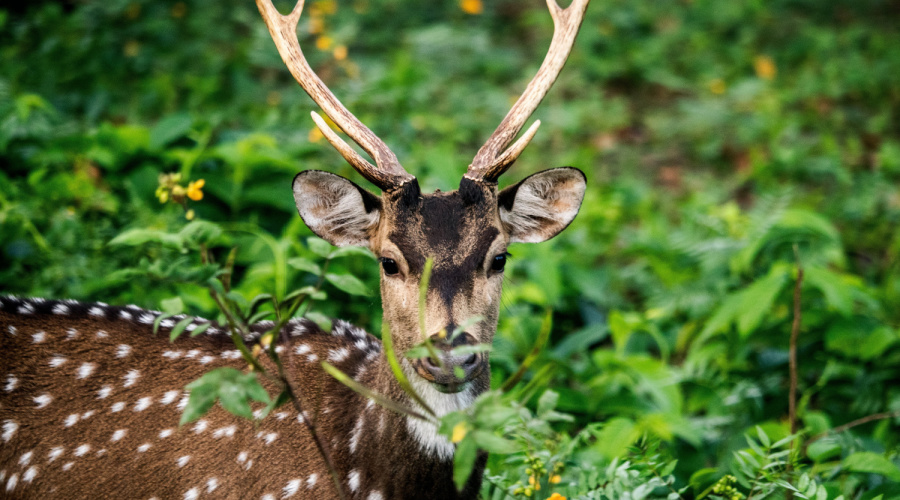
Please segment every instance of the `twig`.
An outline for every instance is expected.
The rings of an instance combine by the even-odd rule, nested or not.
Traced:
[[[789,413],[790,431],[793,436],[798,433],[797,410],[798,367],[797,356],[797,346],[802,317],[801,299],[802,295],[802,284],[804,276],[804,271],[799,254],[798,246],[794,244],[793,248],[797,265],[797,276],[793,296],[793,320],[791,330],[789,353],[790,386],[789,391]],[[789,475],[792,469],[792,462],[789,458],[786,468]],[[794,492],[788,490],[786,500],[792,500]],[[791,446],[792,453],[794,448],[794,442],[792,439]]]
[[[812,437],[804,444],[807,446],[820,439],[829,435],[841,433],[854,427],[874,421],[890,418],[900,418],[900,410],[896,410],[891,412],[884,412],[865,416],[829,430]]]

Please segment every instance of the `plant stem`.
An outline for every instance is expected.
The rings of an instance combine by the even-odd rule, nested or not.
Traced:
[[[790,386],[789,393],[789,413],[790,431],[792,435],[796,435],[798,431],[797,410],[798,367],[797,356],[797,346],[802,317],[802,310],[801,303],[804,272],[796,243],[793,248],[797,264],[797,276],[793,296],[793,317],[790,340],[789,355]],[[786,471],[789,477],[792,470],[792,462],[795,441],[791,440],[791,452],[786,467]],[[789,490],[786,494],[786,500],[793,500],[793,492]]]

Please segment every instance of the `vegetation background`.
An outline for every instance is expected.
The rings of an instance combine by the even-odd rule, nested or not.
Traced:
[[[900,85],[900,3],[895,0],[594,0],[560,80],[535,114],[544,124],[505,182],[551,166],[573,165],[588,174],[588,193],[574,225],[548,244],[513,246],[492,365],[497,384],[514,372],[536,342],[547,309],[554,319],[551,338],[525,377],[553,390],[527,400],[547,440],[523,442],[514,454],[493,456],[484,496],[620,498],[784,498],[900,498]],[[131,228],[175,233],[186,224],[186,212],[226,228],[227,246],[237,245],[235,288],[248,298],[264,291],[278,295],[312,282],[302,263],[317,258],[288,189],[298,170],[322,168],[364,183],[316,131],[308,113],[315,107],[285,69],[252,1],[85,0],[64,2],[29,1],[0,10],[0,292],[168,308],[215,318],[217,310],[204,286],[185,283],[178,266],[187,257],[162,245],[108,245],[114,237]],[[343,102],[389,144],[426,190],[455,188],[467,164],[539,66],[552,35],[552,23],[541,1],[310,0],[298,33],[311,64]],[[346,319],[380,333],[377,265],[362,256],[331,262],[333,272],[362,279],[365,289],[325,287],[331,300],[315,302],[314,313]],[[799,267],[804,269],[799,295],[797,439],[775,443],[791,435],[789,345]],[[182,204],[159,198],[159,175],[180,172],[182,186],[194,181]],[[545,477],[535,471],[536,456],[550,467]]]

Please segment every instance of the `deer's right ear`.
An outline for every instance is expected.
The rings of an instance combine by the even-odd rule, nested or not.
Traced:
[[[315,234],[336,246],[369,246],[369,236],[378,223],[381,211],[381,202],[379,198],[349,180],[337,175],[321,171],[310,170],[299,173],[293,180],[293,194],[300,216],[306,224]]]

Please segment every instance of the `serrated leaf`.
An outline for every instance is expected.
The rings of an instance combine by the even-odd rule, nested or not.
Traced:
[[[354,276],[346,274],[327,273],[325,276],[326,280],[339,289],[349,294],[354,295],[367,296],[371,294],[363,282]]]

